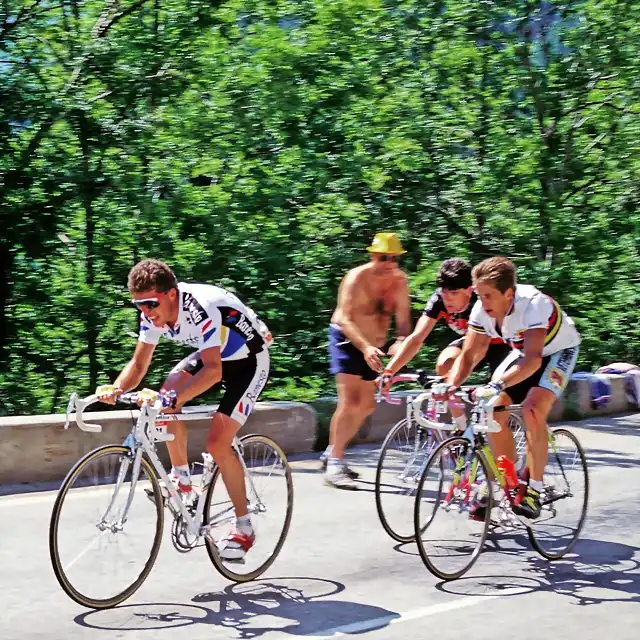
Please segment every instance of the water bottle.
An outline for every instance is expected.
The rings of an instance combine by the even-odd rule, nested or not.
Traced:
[[[514,489],[518,487],[519,481],[514,462],[505,456],[503,455],[497,458],[497,464],[498,468],[504,476],[507,488],[510,490]]]

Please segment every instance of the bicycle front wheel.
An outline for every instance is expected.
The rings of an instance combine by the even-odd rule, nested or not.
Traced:
[[[401,543],[413,542],[414,537],[412,512],[417,485],[435,441],[434,432],[417,425],[413,420],[410,424],[405,418],[394,426],[385,439],[381,449],[376,470],[375,491],[376,509],[383,528],[391,538]]]
[[[491,483],[486,481],[488,477],[488,466],[484,457],[468,439],[460,437],[453,437],[441,443],[432,453],[421,477],[417,489],[414,514],[414,531],[419,552],[426,567],[437,577],[443,580],[451,580],[461,577],[473,566],[480,554],[487,536],[493,499]],[[469,509],[474,501],[479,499],[483,502],[486,514],[484,520],[471,519]]]
[[[241,562],[224,560],[220,557],[217,546],[205,537],[207,552],[216,569],[226,578],[235,582],[244,582],[255,579],[264,573],[276,559],[285,541],[290,525],[293,507],[293,485],[291,469],[284,453],[277,443],[264,435],[247,435],[240,439],[242,455],[246,469],[245,482],[248,511],[256,537],[254,545]],[[206,495],[203,521],[210,524],[217,540],[230,533],[235,523],[235,512],[219,469],[216,468]]]
[[[164,512],[159,484],[153,467],[145,457],[140,458],[139,465],[135,465],[135,455],[130,448],[119,445],[108,445],[93,450],[76,463],[64,480],[55,501],[50,521],[49,538],[50,557],[56,578],[67,595],[78,603],[88,608],[101,609],[113,607],[129,598],[144,582],[157,558],[162,538]],[[145,493],[144,488],[153,489],[153,497],[149,498]]]
[[[550,434],[548,459],[543,478],[543,491],[541,495],[541,513],[538,519],[532,521],[527,530],[532,547],[544,557],[550,560],[559,559],[571,551],[578,539],[586,518],[589,493],[589,480],[586,456],[576,436],[566,428],[553,429]]]

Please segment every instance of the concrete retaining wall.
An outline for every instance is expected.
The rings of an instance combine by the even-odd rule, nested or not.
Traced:
[[[591,388],[588,380],[580,379],[571,379],[563,396],[555,403],[550,416],[550,423],[565,420],[580,420],[588,417],[621,413],[637,410],[634,406],[628,403],[625,392],[624,377],[619,375],[598,376],[609,380],[612,388],[612,397],[606,407],[595,409],[591,407]],[[377,405],[376,410],[364,423],[353,442],[357,444],[382,441],[392,426],[406,416],[406,397],[416,395],[417,391],[393,393],[393,395],[402,399],[402,405],[392,405],[383,402]],[[336,398],[323,398],[313,404],[318,416],[318,431],[317,448],[325,448],[328,437],[328,423],[335,408]]]
[[[99,445],[123,442],[139,412],[129,410],[87,413],[85,417],[87,422],[97,422],[103,426],[103,431],[98,434],[83,432],[74,423],[65,432],[63,415],[29,416],[0,418],[0,484],[13,484],[61,480],[78,458]],[[288,454],[324,449],[328,438],[328,426],[335,407],[335,398],[322,398],[311,405],[284,402],[258,403],[240,434],[259,433],[273,437]],[[626,401],[623,376],[607,376],[612,386],[612,399],[606,407],[598,410],[591,408],[591,392],[589,381],[572,379],[563,398],[555,404],[551,417],[552,421],[582,419],[586,417],[633,411],[634,407]],[[382,441],[391,427],[405,416],[405,398],[416,391],[393,394],[402,399],[401,405],[378,404],[373,415],[366,420],[355,439],[354,444]],[[191,461],[200,461],[209,428],[209,419],[188,422],[188,452]],[[168,463],[165,446],[161,444],[158,448],[164,463]]]
[[[49,415],[0,418],[0,484],[15,484],[27,482],[54,481],[63,479],[73,464],[84,454],[101,445],[124,442],[139,411],[119,411],[87,412],[84,416],[86,422],[102,424],[103,430],[99,433],[82,432],[73,422],[68,429],[64,429],[65,415]],[[311,406],[301,403],[275,402],[258,404],[239,434],[258,433],[272,437],[288,453],[312,451],[316,436],[316,423],[315,414]],[[188,422],[188,452],[190,461],[201,461],[211,420],[193,420]],[[169,464],[165,444],[159,444],[158,451],[164,463]]]

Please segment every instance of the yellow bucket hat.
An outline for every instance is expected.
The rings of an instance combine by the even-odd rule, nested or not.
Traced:
[[[399,255],[406,253],[406,252],[402,247],[401,243],[396,233],[384,232],[376,234],[371,246],[367,247],[367,250],[372,253],[379,253]]]

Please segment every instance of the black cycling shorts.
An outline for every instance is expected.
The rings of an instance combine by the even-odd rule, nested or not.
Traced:
[[[266,348],[256,354],[251,354],[244,358],[238,360],[222,361],[222,382],[225,386],[225,391],[218,408],[218,412],[230,417],[241,425],[245,423],[269,377],[270,363],[269,353]],[[182,359],[172,370],[171,373],[182,371],[194,376],[201,370],[203,366],[199,350]]]

